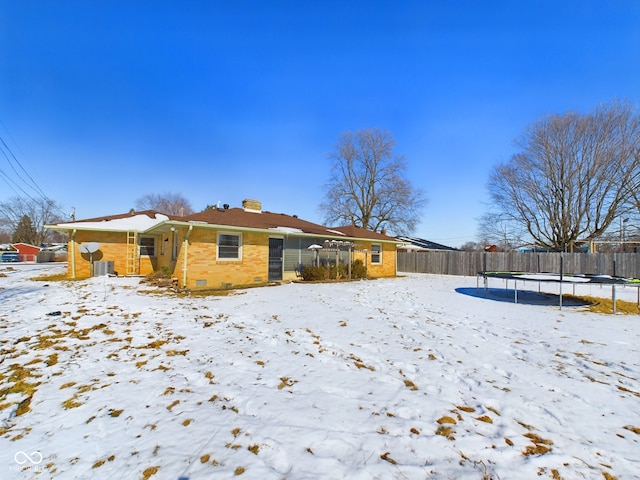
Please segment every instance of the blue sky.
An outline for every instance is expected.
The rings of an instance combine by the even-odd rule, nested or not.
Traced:
[[[244,198],[260,199],[265,210],[294,214],[311,221],[322,222],[323,187],[329,175],[328,155],[342,131],[375,128],[388,129],[398,142],[394,153],[407,157],[407,176],[429,199],[416,235],[453,246],[477,239],[478,219],[487,209],[486,181],[492,168],[515,153],[514,140],[527,126],[547,113],[585,112],[613,99],[640,102],[640,1],[624,1],[231,1],[0,1],[0,135],[39,187],[68,212],[75,206],[78,219],[128,211],[142,194],[169,192],[183,194],[197,211],[218,201],[238,207]],[[0,172],[20,183],[5,157],[0,155]],[[0,183],[0,202],[17,195],[6,181]]]

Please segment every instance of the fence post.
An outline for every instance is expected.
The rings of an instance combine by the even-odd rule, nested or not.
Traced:
[[[562,309],[562,293],[563,273],[563,257],[561,252],[560,254],[560,286],[559,291],[560,289],[559,300],[559,307],[561,311]]]

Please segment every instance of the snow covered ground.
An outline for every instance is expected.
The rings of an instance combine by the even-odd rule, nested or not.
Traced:
[[[636,316],[592,314],[567,306],[560,310],[553,299],[538,294],[537,282],[527,286],[531,293],[520,292],[517,306],[501,281],[491,280],[488,299],[476,290],[476,278],[426,275],[339,284],[291,284],[238,291],[228,296],[177,297],[140,283],[139,279],[101,277],[83,281],[32,281],[37,274],[63,272],[64,266],[28,265],[0,266],[0,342],[0,479],[115,479],[284,479],[621,479],[640,478],[640,319]],[[610,296],[610,287],[582,286],[577,293]],[[637,289],[619,289],[618,298],[636,299]]]

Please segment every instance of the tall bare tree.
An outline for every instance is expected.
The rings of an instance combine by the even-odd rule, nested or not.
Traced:
[[[5,202],[0,202],[0,227],[11,231],[13,237],[20,224],[26,225],[25,217],[31,223],[29,239],[28,243],[39,245],[47,240],[54,233],[45,229],[45,225],[60,222],[62,219],[60,214],[61,210],[58,203],[50,199],[37,197],[33,198],[14,197]]]
[[[531,125],[515,143],[521,149],[508,162],[498,165],[490,175],[488,186],[497,214],[525,229],[535,242],[550,249],[563,250],[577,241],[594,239],[602,235],[628,207],[632,192],[636,192],[640,184],[640,118],[632,106],[626,103],[611,102],[586,114],[569,113],[549,116]]]
[[[154,194],[152,193],[146,194],[136,200],[135,205],[137,210],[154,210],[169,215],[183,216],[188,215],[194,212],[189,201],[180,194],[167,192],[160,194]]]
[[[387,229],[397,234],[407,234],[412,232],[419,221],[419,214],[426,202],[423,192],[413,187],[410,181],[405,177],[406,163],[404,157],[394,155],[395,140],[387,130],[365,129],[354,133],[349,131],[342,133],[329,158],[332,162],[330,178],[326,186],[326,199],[320,206],[324,213],[326,222],[330,224],[352,225],[376,231]]]

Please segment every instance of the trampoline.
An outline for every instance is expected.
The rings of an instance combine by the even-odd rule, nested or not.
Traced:
[[[568,284],[573,285],[575,295],[575,285],[580,284],[588,284],[611,285],[612,295],[613,313],[616,313],[616,286],[629,286],[638,288],[638,306],[640,306],[640,279],[636,278],[629,278],[617,277],[606,275],[583,274],[546,273],[524,272],[494,272],[484,271],[477,274],[477,288],[480,288],[479,281],[481,276],[484,281],[484,288],[486,293],[488,286],[488,280],[491,278],[503,279],[505,282],[505,288],[508,289],[508,282],[512,280],[514,283],[514,302],[518,304],[518,282],[522,282],[555,283],[559,284],[559,306],[562,310],[562,286]]]

